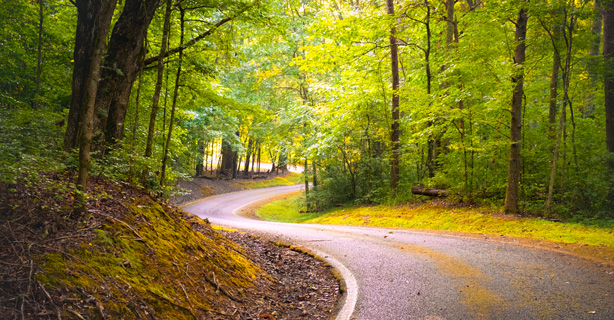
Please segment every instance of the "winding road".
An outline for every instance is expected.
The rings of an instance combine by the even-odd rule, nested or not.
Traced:
[[[345,302],[336,319],[378,320],[427,319],[614,319],[614,274],[611,268],[570,255],[494,241],[394,229],[320,225],[274,223],[250,219],[236,214],[242,208],[254,202],[280,194],[300,190],[300,185],[244,191],[216,196],[186,205],[183,209],[217,224],[257,233],[276,241],[284,241],[313,251],[338,269],[346,283]]]

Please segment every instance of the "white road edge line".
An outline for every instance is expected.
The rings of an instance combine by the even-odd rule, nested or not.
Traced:
[[[331,255],[313,248],[306,247],[312,252],[328,263],[333,267],[336,268],[345,284],[346,292],[346,297],[344,303],[336,317],[335,320],[350,320],[356,305],[358,294],[358,287],[357,282],[350,270],[337,260],[331,257]],[[254,203],[262,201],[265,199],[259,199],[243,205],[233,210],[232,214],[236,216],[238,211]]]

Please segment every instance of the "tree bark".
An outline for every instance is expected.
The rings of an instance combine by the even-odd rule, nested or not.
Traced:
[[[521,170],[521,143],[522,115],[521,115],[524,90],[523,86],[524,78],[524,72],[525,52],[526,46],[525,42],[527,30],[527,25],[528,19],[527,8],[520,9],[516,23],[515,40],[517,44],[515,50],[514,60],[515,66],[514,74],[512,78],[512,82],[514,86],[512,97],[511,110],[510,135],[510,145],[509,166],[507,180],[507,186],[505,204],[505,212],[511,214],[516,214],[519,210],[518,206],[519,196],[519,186]]]
[[[140,95],[142,84],[142,72],[139,72],[139,81],[137,89],[137,91],[135,99],[135,113],[134,122],[132,130],[132,142],[131,140],[132,147],[134,150],[136,139],[137,130],[138,126],[139,114]]]
[[[244,170],[244,175],[247,177],[249,173],[250,158],[253,147],[253,139],[251,139],[248,137],[249,140],[248,145],[246,152],[246,156]]]
[[[163,155],[161,172],[160,181],[161,186],[163,186],[164,182],[168,158],[168,154],[170,147],[173,127],[175,116],[176,107],[177,103],[178,91],[180,83],[180,79],[182,68],[183,52],[179,53],[178,67],[176,75],[170,119],[168,133]],[[184,37],[185,15],[185,11],[179,3],[180,17],[180,45],[184,44],[183,43]]]
[[[442,197],[446,196],[450,193],[449,190],[439,189],[430,188],[426,188],[421,186],[412,186],[411,191],[413,194],[430,196],[433,197]]]
[[[605,61],[605,67],[606,73],[604,79],[605,107],[606,119],[606,140],[607,150],[612,153],[614,153],[614,70],[613,72],[614,64],[614,4],[612,1],[608,1],[602,5],[604,10],[603,19],[603,35],[604,39],[603,50],[603,54]],[[610,164],[610,165],[614,171],[614,162]]]
[[[549,113],[548,128],[548,137],[551,141],[555,139],[556,125],[557,100],[558,92],[558,81],[560,65],[560,54],[557,46],[561,36],[561,29],[562,25],[557,21],[554,25],[553,40],[552,38],[553,46],[553,62],[550,83]]]
[[[399,85],[398,52],[397,40],[395,36],[396,28],[393,26],[390,31],[390,35],[389,39],[390,43],[391,65],[392,81],[392,109],[391,114],[392,118],[391,133],[391,150],[390,173],[390,187],[391,193],[394,197],[397,191],[399,179],[399,155],[400,139],[399,120],[400,116],[399,109]],[[394,16],[394,0],[387,0],[387,11],[390,16]]]
[[[206,168],[204,167],[203,162],[207,162],[206,161],[203,156],[205,152],[205,145],[203,139],[198,139],[198,154],[196,158],[196,165],[195,170],[196,176],[202,176]]]
[[[602,12],[601,0],[595,0],[593,4],[593,19],[591,29],[592,36],[590,53],[591,59],[588,66],[588,71],[591,89],[595,87],[598,80],[599,73],[599,69],[595,58],[599,56],[599,52],[601,40],[602,25],[603,17]],[[582,116],[585,118],[594,116],[595,104],[595,96],[593,91],[588,93],[586,105],[582,109]]]
[[[313,186],[313,190],[316,191],[317,189],[318,184],[317,173],[317,168],[315,158],[313,161],[312,159],[312,164]]]
[[[105,142],[108,147],[120,143],[124,136],[124,126],[130,96],[132,88],[141,67],[146,51],[144,44],[148,28],[161,0],[127,0],[121,15],[114,27],[108,49],[97,101],[97,123],[96,130],[104,134],[104,140],[99,135],[98,144]]]
[[[166,50],[168,36],[170,28],[170,18],[172,9],[171,5],[173,1],[167,0],[166,7],[163,30],[163,34],[159,57],[157,63],[157,79],[154,92],[152,104],[152,110],[150,115],[150,119],[148,131],[148,135],[146,144],[145,157],[151,157],[153,150],[153,140],[155,132],[155,125],[159,104],[159,100],[164,70],[164,58]]]
[[[101,80],[99,84],[99,91],[96,96],[95,119],[96,145],[100,148],[104,143],[105,138],[103,132],[108,131],[109,142],[120,140],[123,136],[124,121],[131,89],[139,70],[138,63],[144,54],[143,42],[149,25],[160,0],[126,0],[123,11],[113,29],[105,58],[105,67],[101,72]],[[69,151],[74,148],[77,142],[79,106],[71,104],[64,145],[65,150]],[[81,81],[75,84],[73,76],[73,95],[76,87],[79,95]],[[83,48],[84,53],[92,48],[90,43]],[[104,127],[108,124],[113,128],[112,132]]]
[[[90,148],[93,132],[93,126],[94,108],[103,56],[106,45],[106,36],[110,28],[111,21],[116,4],[116,0],[77,0],[76,4],[78,12],[77,30],[74,55],[75,61],[75,70],[73,74],[73,84],[79,83],[83,87],[73,93],[71,105],[80,106],[80,118],[79,163],[77,184],[75,192],[75,204],[74,208],[76,213],[83,213],[87,210],[85,193],[88,185],[90,160]],[[85,76],[79,72],[86,72]],[[92,46],[86,48],[87,44]]]

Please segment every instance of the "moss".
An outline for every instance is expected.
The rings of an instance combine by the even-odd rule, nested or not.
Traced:
[[[228,304],[231,298],[240,296],[245,288],[254,286],[254,279],[266,276],[261,269],[249,261],[239,247],[211,229],[208,224],[203,223],[204,233],[195,232],[181,217],[179,212],[166,209],[151,200],[137,199],[124,217],[105,220],[105,225],[94,231],[95,235],[67,252],[57,252],[40,257],[42,271],[36,278],[48,288],[73,292],[83,300],[82,292],[86,292],[100,302],[111,318],[139,319],[146,316],[145,312],[155,313],[157,318],[180,319],[191,319],[218,304]],[[84,314],[97,317],[96,312],[84,310]],[[219,287],[223,294],[215,294]],[[142,309],[143,302],[147,306]]]

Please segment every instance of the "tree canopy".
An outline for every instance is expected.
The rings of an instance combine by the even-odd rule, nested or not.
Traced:
[[[0,173],[6,181],[43,170],[78,170],[87,175],[103,175],[168,195],[175,180],[197,175],[231,178],[254,170],[255,163],[270,162],[274,169],[294,165],[303,167],[310,209],[319,210],[343,203],[398,203],[416,200],[412,185],[448,190],[448,196],[466,202],[494,206],[510,213],[525,213],[562,218],[614,218],[614,90],[612,68],[614,10],[610,1],[548,0],[387,1],[167,0],[28,1],[4,0],[0,6]],[[87,176],[81,176],[76,183],[87,185]]]

